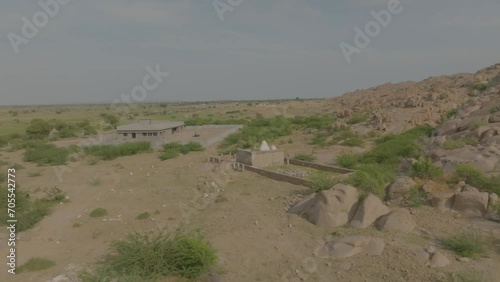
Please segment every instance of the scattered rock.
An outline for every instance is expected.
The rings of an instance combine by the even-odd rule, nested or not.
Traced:
[[[385,215],[380,218],[376,225],[377,229],[386,232],[395,232],[393,231],[407,233],[411,231],[416,227],[416,223],[411,214],[405,209],[400,208],[392,211]]]
[[[390,212],[389,208],[385,205],[384,205],[380,199],[372,194],[369,194],[359,205],[357,210],[353,218],[351,219],[350,226],[356,228],[363,229],[369,226],[377,220],[381,216],[386,214]]]
[[[449,259],[440,252],[438,251],[436,251],[431,257],[429,266],[432,268],[437,267],[443,267],[451,263]]]
[[[324,258],[344,258],[352,256],[358,254],[362,253],[370,255],[379,255],[382,253],[385,246],[383,239],[364,236],[350,236],[326,243],[325,245],[319,253],[319,257]]]

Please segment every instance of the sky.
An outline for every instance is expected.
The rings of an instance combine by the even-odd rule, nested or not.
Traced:
[[[99,103],[129,100],[135,102],[237,100],[335,97],[349,91],[366,88],[389,82],[416,81],[432,76],[475,71],[500,62],[500,0],[403,0],[399,2],[382,0],[143,0],[62,0],[12,1],[0,0],[0,105]],[[369,42],[356,40],[357,30],[363,32]],[[383,17],[377,23],[374,14],[390,15],[390,21]],[[156,69],[162,74],[156,80],[150,73]]]

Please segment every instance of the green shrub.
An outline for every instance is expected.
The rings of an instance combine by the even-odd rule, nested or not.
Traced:
[[[157,281],[167,276],[177,275],[189,279],[194,279],[206,272],[216,263],[217,259],[216,252],[209,244],[205,243],[200,235],[190,236],[185,235],[178,232],[172,234],[163,230],[158,232],[153,232],[142,234],[136,233],[128,235],[124,240],[111,242],[111,249],[112,253],[104,258],[95,271],[90,272],[86,271],[82,273],[80,278],[85,282],[109,282],[117,280],[122,281]]]
[[[481,91],[481,92],[486,90],[490,87],[489,83],[484,82],[482,83],[475,83],[471,86],[472,88],[472,89],[476,90]]]
[[[149,218],[150,217],[150,213],[148,212],[144,212],[140,214],[135,218],[138,220],[145,220]]]
[[[413,177],[417,177],[423,179],[434,179],[442,175],[443,175],[443,170],[439,167],[433,164],[431,159],[429,158],[422,157],[412,166],[410,174]]]
[[[31,162],[35,163],[40,166],[47,165],[55,166],[60,165],[66,164],[68,160],[69,153],[68,149],[56,147],[55,145],[46,143],[28,143],[25,144],[27,148],[24,154],[24,160],[27,162]]]
[[[311,153],[312,154],[300,153],[302,154],[297,154],[292,158],[295,159],[308,162],[314,162],[316,160],[316,156],[315,156]]]
[[[360,156],[357,154],[344,154],[342,155],[341,155],[337,158],[336,163],[340,166],[351,169],[354,169],[358,163],[360,159]]]
[[[356,113],[349,119],[348,119],[346,123],[350,125],[356,124],[367,121],[370,118],[368,114],[364,114]]]
[[[16,187],[15,197],[16,201],[16,207],[17,231],[20,232],[31,229],[33,227],[46,216],[50,214],[51,207],[60,202],[59,198],[55,198],[50,194],[51,190],[46,191],[48,197],[34,200],[31,200],[30,195],[20,190],[20,187]],[[7,190],[5,187],[1,187],[0,198],[0,209],[7,211]],[[0,225],[6,225],[8,218],[7,212],[0,213]],[[65,196],[59,189],[60,195],[64,200]]]
[[[486,244],[485,240],[479,232],[475,231],[467,231],[456,235],[454,235],[447,238],[442,239],[441,242],[443,246],[449,249],[454,251],[458,254],[463,257],[475,257],[483,255],[486,251]]]
[[[385,188],[389,182],[394,181],[396,175],[394,171],[389,167],[385,167],[380,165],[374,164],[364,164],[357,169],[345,182],[356,187],[361,190],[362,195],[366,196],[367,194],[371,193],[382,199],[384,198],[385,194]]]
[[[173,150],[163,152],[160,156],[160,158],[162,161],[165,160],[177,158],[180,154],[179,151]]]
[[[50,124],[50,123],[44,120],[40,119],[34,119],[30,121],[30,123],[26,129],[26,133],[29,138],[34,139],[41,139],[48,136],[50,132],[53,128]]]
[[[20,273],[28,271],[39,271],[43,270],[48,269],[56,265],[57,264],[53,261],[48,259],[35,257],[36,258],[32,258],[22,265],[17,269],[17,273]]]
[[[427,197],[428,197],[427,193],[423,190],[421,186],[414,186],[410,188],[407,200],[408,205],[411,207],[416,207],[427,204]]]
[[[151,143],[147,141],[138,141],[136,142],[125,143],[120,145],[98,145],[83,147],[84,152],[88,155],[94,156],[104,160],[112,160],[124,156],[131,156],[136,154],[150,151],[151,147]]]
[[[483,172],[471,165],[467,164],[460,164],[455,167],[455,171],[453,175],[453,181],[457,183],[463,181],[486,192],[500,194],[500,177],[490,177],[486,176]]]
[[[108,213],[106,209],[102,208],[97,208],[93,210],[92,211],[89,215],[89,216],[94,218],[106,216]]]
[[[446,121],[451,119],[452,118],[458,113],[458,109],[457,108],[453,108],[455,109],[452,109],[448,111],[443,115],[442,120],[442,121]]]
[[[326,173],[317,173],[313,174],[308,177],[308,181],[310,181],[311,185],[310,187],[316,192],[321,192],[319,191],[327,190],[334,186],[335,182],[333,178],[330,174]]]

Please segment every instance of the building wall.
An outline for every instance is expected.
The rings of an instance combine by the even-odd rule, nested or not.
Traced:
[[[282,150],[260,151],[238,150],[236,157],[236,161],[245,164],[250,165],[256,167],[266,167],[280,165],[284,165],[284,151]]]

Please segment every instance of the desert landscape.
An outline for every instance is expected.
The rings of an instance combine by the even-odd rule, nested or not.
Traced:
[[[4,262],[0,281],[65,281],[356,281],[498,281],[500,274],[500,115],[500,63],[474,72],[434,77],[416,82],[389,83],[331,98],[247,101],[181,102],[122,104],[118,109],[109,104],[24,106],[0,106],[0,163],[1,211],[7,211],[10,194],[15,194],[16,242],[15,275],[8,274],[11,233],[6,212],[1,214],[0,249]],[[141,121],[159,125],[168,121],[180,122],[184,128],[151,142],[146,133],[141,140],[117,141],[117,127]],[[270,161],[264,156],[277,152],[284,154]],[[239,158],[245,152],[252,155],[252,161]]]

